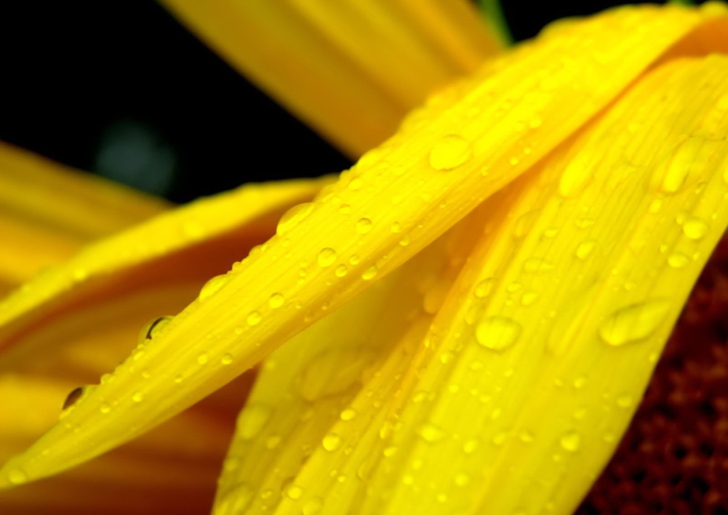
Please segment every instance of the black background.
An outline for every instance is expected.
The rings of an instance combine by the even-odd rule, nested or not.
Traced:
[[[2,32],[0,139],[29,149],[82,170],[100,172],[96,157],[108,129],[126,123],[143,129],[174,155],[174,181],[158,191],[179,202],[231,188],[244,182],[303,176],[315,176],[342,170],[350,164],[348,160],[250,84],[189,33],[154,0],[97,0],[93,1],[7,2],[0,9]],[[573,3],[555,1],[539,2],[504,0],[504,11],[516,40],[534,36],[545,24],[561,17],[594,13],[617,3],[592,1]]]

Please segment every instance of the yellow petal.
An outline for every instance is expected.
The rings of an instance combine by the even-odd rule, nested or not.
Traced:
[[[220,480],[215,511],[219,515],[239,513],[244,509],[253,511],[273,509],[297,472],[309,453],[323,444],[329,449],[338,448],[338,436],[327,431],[338,420],[351,421],[358,415],[353,409],[345,410],[352,398],[361,391],[362,382],[378,369],[395,347],[412,352],[424,336],[435,313],[473,246],[472,233],[478,230],[489,213],[481,211],[472,215],[387,278],[294,338],[270,356],[262,367],[253,392],[239,418],[236,433]],[[257,492],[269,492],[265,495],[252,495]]]
[[[519,194],[507,217],[480,242],[433,324],[428,347],[422,346],[410,362],[378,375],[363,388],[371,397],[386,399],[379,407],[361,394],[351,405],[371,424],[338,423],[332,427],[346,452],[316,449],[292,481],[300,490],[295,499],[284,497],[276,514],[298,513],[306,503],[319,502],[319,514],[351,512],[355,502],[359,513],[534,513],[548,506],[553,513],[571,514],[608,459],[640,399],[661,350],[699,272],[728,225],[728,184],[724,172],[728,163],[728,57],[712,56],[699,60],[677,60],[647,75],[600,119],[510,188]],[[327,469],[349,478],[363,466],[367,472],[355,486],[326,476]],[[395,427],[383,438],[381,429]]]
[[[359,156],[391,135],[407,112],[421,103],[429,92],[461,75],[472,71],[488,56],[494,55],[501,47],[494,34],[485,29],[473,5],[464,0],[442,2],[438,0],[372,0],[365,2],[335,2],[320,0],[295,0],[288,2],[214,0],[203,2],[192,0],[164,0],[167,6],[233,65],[330,140],[352,156]]]
[[[114,371],[114,380],[100,386],[66,417],[74,431],[59,423],[23,455],[8,462],[0,479],[8,485],[7,471],[21,469],[29,480],[72,466],[132,438],[187,407],[251,367],[284,342],[397,268],[499,189],[527,170],[615,98],[669,47],[690,33],[705,18],[700,12],[671,7],[621,8],[562,30],[510,53],[468,82],[435,97],[424,111],[414,113],[397,136],[365,157],[312,205],[300,206],[283,217],[276,236],[228,274],[210,281],[198,298],[152,341],[138,360],[128,360]],[[118,402],[116,411],[101,419],[97,414],[100,404]],[[284,304],[272,309],[270,298],[281,294]],[[343,264],[347,274],[337,278],[335,271]],[[142,372],[152,378],[144,382]]]
[[[41,157],[4,143],[0,143],[0,212],[2,216],[35,223],[59,233],[84,242],[119,231],[160,213],[170,206],[165,202],[91,175],[81,173]]]
[[[168,207],[167,203],[93,176],[81,173],[0,141],[0,232],[2,239],[0,250],[0,295],[27,280],[44,268],[67,259],[83,245],[99,237],[114,233],[160,213]]]

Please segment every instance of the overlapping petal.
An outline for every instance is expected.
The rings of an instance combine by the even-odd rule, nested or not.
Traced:
[[[491,64],[473,79],[434,98],[426,109],[414,114],[395,138],[365,157],[335,185],[323,192],[313,204],[301,205],[281,219],[277,235],[229,273],[210,282],[195,301],[132,359],[119,366],[109,380],[83,399],[65,419],[22,456],[10,461],[3,471],[5,484],[41,477],[80,462],[132,438],[178,412],[245,371],[284,342],[397,268],[494,193],[530,168],[624,91],[647,67],[672,47],[671,59],[694,48],[688,35],[707,35],[700,27],[713,13],[672,8],[639,7],[616,10],[580,24],[561,28]],[[115,406],[104,417],[98,414],[104,405]],[[707,39],[709,44],[720,44],[719,38]],[[687,36],[689,44],[678,45]]]
[[[288,0],[280,2],[219,0],[200,2],[193,0],[164,0],[165,4],[199,35],[245,75],[351,156],[357,157],[392,135],[407,112],[421,103],[432,90],[476,69],[486,57],[494,56],[503,47],[497,35],[482,22],[473,5],[464,0],[374,0],[354,2],[337,2],[317,0]]]

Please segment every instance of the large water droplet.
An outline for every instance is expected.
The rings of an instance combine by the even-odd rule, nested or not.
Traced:
[[[338,434],[330,433],[323,438],[322,443],[323,448],[328,451],[332,452],[336,450],[340,447],[341,443],[341,438]]]
[[[272,309],[276,309],[282,306],[285,300],[284,296],[282,294],[278,293],[273,293],[269,298],[268,304]]]
[[[472,150],[469,142],[457,135],[449,135],[437,141],[430,152],[429,159],[430,164],[435,170],[446,171],[451,170],[456,168],[469,160],[472,155]]]
[[[498,316],[493,316],[485,319],[479,323],[476,329],[476,338],[479,344],[491,350],[497,351],[501,351],[510,347],[516,342],[520,335],[522,329],[520,324],[509,318]]]
[[[378,267],[375,265],[373,265],[369,267],[363,272],[361,276],[363,280],[370,280],[374,278],[377,274],[378,272]]]
[[[602,323],[599,329],[599,335],[606,344],[613,346],[618,346],[644,339],[652,335],[663,322],[670,310],[671,303],[663,298],[627,306],[613,313]]]
[[[298,205],[294,206],[284,213],[277,225],[276,232],[279,235],[287,233],[302,221],[310,215],[314,207],[314,203],[303,203]]]

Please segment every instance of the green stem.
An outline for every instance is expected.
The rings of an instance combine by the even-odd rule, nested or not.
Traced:
[[[513,40],[505,18],[502,11],[499,0],[479,0],[480,8],[489,23],[500,36],[505,46],[513,45]]]

